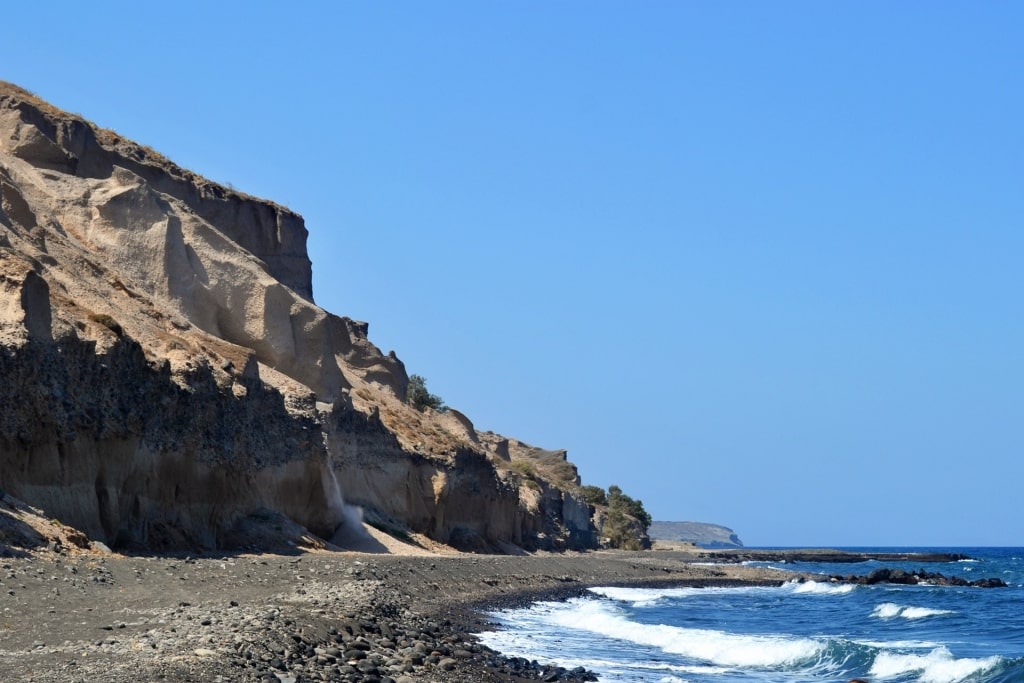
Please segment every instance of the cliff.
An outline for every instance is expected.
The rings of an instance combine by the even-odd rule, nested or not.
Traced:
[[[299,542],[343,544],[360,535],[357,507],[377,526],[473,550],[592,547],[597,539],[590,508],[578,494],[578,475],[563,451],[544,451],[498,435],[477,432],[468,418],[457,412],[418,411],[404,401],[408,379],[403,362],[370,343],[367,324],[329,313],[314,303],[304,220],[289,209],[217,185],[181,168],[159,154],[51,106],[18,87],[0,82],[0,395],[0,488],[108,545],[153,548],[230,548],[263,541],[276,529],[300,527]]]

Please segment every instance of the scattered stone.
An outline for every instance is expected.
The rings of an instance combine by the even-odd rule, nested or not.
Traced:
[[[997,578],[985,578],[969,581],[961,577],[949,576],[936,572],[928,572],[923,569],[916,571],[906,571],[899,569],[879,568],[865,576],[851,575],[846,576],[838,575],[829,576],[829,581],[835,583],[848,583],[862,585],[889,584],[906,585],[916,585],[923,584],[939,586],[951,586],[991,588],[1008,587],[1004,580]]]

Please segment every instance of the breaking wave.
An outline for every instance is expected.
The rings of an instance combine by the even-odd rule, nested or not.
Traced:
[[[793,587],[793,593],[798,594],[831,595],[844,595],[853,592],[857,586],[850,584],[833,584],[811,581],[801,583],[792,582],[785,585]]]
[[[877,683],[1024,683],[1024,661],[1020,648],[1024,633],[1019,614],[1024,613],[1024,592],[1018,586],[996,591],[930,586],[832,584],[825,576],[819,581],[790,582],[779,586],[729,586],[705,588],[592,588],[585,595],[566,602],[537,603],[528,608],[493,613],[501,628],[481,635],[483,643],[503,653],[570,667],[583,666],[596,672],[601,680],[622,683],[801,683],[861,678]],[[1017,582],[1024,572],[1018,561],[1008,562],[1009,552],[990,552],[993,575],[1008,568]]]
[[[883,619],[903,618],[904,619],[919,619],[936,616],[955,614],[952,610],[907,606],[903,606],[893,603],[882,603],[875,608],[871,615],[873,617]]]
[[[634,646],[640,646],[680,656],[698,665],[703,673],[709,673],[706,666],[736,668],[773,668],[813,659],[823,650],[824,644],[816,639],[779,635],[757,635],[737,634],[711,629],[687,628],[661,624],[644,624],[628,618],[607,601],[579,598],[565,603],[540,603],[531,608],[506,614],[503,619],[511,632],[523,633],[540,629],[558,632],[563,639],[571,634],[587,636],[595,635]],[[483,633],[483,638],[493,648],[507,652],[511,642],[501,638],[501,632]],[[688,667],[678,672],[686,673],[692,670]],[[630,592],[629,599],[638,597]],[[536,645],[531,638],[527,642]]]
[[[923,683],[954,683],[970,676],[990,670],[999,665],[1003,658],[996,656],[981,658],[955,658],[947,648],[939,647],[925,654],[902,654],[886,652],[879,653],[870,669],[870,675],[882,678],[894,678],[909,674],[917,674],[917,680]]]
[[[645,624],[636,622],[616,613],[603,602],[590,601],[576,604],[576,609],[553,612],[552,623],[558,626],[583,631],[660,649],[665,652],[712,664],[734,667],[774,667],[812,658],[823,648],[822,643],[813,639],[778,635],[743,635],[708,629],[697,629],[659,624]]]
[[[629,603],[637,607],[654,605],[668,598],[683,598],[698,594],[705,589],[694,588],[653,589],[643,588],[616,587],[599,587],[589,589],[590,592],[615,601]]]

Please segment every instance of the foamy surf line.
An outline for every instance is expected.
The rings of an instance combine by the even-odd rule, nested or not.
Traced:
[[[588,589],[588,592],[619,602],[628,603],[638,606],[645,606],[654,604],[667,598],[684,598],[689,597],[704,589],[696,588],[667,588],[663,589],[619,587],[594,587]]]
[[[637,607],[651,606],[668,599],[684,599],[696,596],[722,594],[740,594],[767,593],[775,591],[788,591],[798,595],[845,595],[853,592],[858,587],[852,584],[834,584],[811,581],[802,582],[790,581],[779,587],[753,586],[727,587],[640,588],[624,587],[595,587],[587,589],[591,593],[618,602],[627,603]]]
[[[946,647],[939,647],[926,654],[903,654],[882,652],[877,655],[870,669],[870,675],[881,679],[898,677],[910,674],[918,674],[917,680],[923,683],[955,683],[976,674],[987,671],[997,666],[1003,660],[998,655],[984,658],[955,658]]]
[[[509,655],[544,659],[567,668],[583,666],[610,680],[638,681],[701,680],[747,672],[761,679],[771,671],[787,677],[797,674],[843,678],[851,661],[860,659],[872,680],[911,680],[922,683],[956,683],[988,672],[1006,661],[1000,657],[955,657],[944,644],[931,641],[888,640],[851,641],[836,637],[771,634],[749,634],[639,622],[630,617],[630,604],[663,598],[668,590],[684,598],[696,589],[656,589],[604,588],[595,590],[595,598],[580,597],[564,602],[537,603],[529,608],[494,614],[503,622],[506,630],[481,634],[483,643]],[[885,603],[875,611],[907,619],[943,614],[949,611]],[[786,592],[793,596],[799,583]]]
[[[803,582],[803,583],[793,581],[785,584],[785,587],[792,589],[793,593],[797,594],[816,595],[845,595],[853,592],[857,587],[853,584],[834,584],[812,581]]]
[[[506,626],[513,630],[552,631],[567,635],[571,633],[600,636],[611,640],[655,649],[707,665],[735,668],[773,668],[787,666],[817,657],[826,644],[813,638],[770,634],[760,635],[736,634],[717,630],[689,628],[660,624],[646,624],[629,619],[612,603],[601,600],[578,598],[564,603],[542,603],[521,611],[503,615]],[[496,643],[497,638],[491,635],[491,640]]]
[[[742,586],[716,587],[644,588],[620,587],[595,587],[587,588],[588,592],[617,602],[628,603],[638,607],[650,606],[666,599],[683,599],[696,596],[761,593],[780,590],[778,587],[754,586]]]

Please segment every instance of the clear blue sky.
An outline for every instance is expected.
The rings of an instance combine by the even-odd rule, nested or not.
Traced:
[[[474,2],[419,3],[51,3],[5,5],[0,26],[0,77],[150,146],[208,177],[287,205],[306,217],[316,300],[330,311],[370,322],[370,336],[478,425],[540,446],[568,449],[587,483],[618,486],[642,500],[656,519],[709,521],[733,527],[748,545],[1024,545],[1024,514],[1020,513],[1024,447],[1024,5],[1008,2]]]

